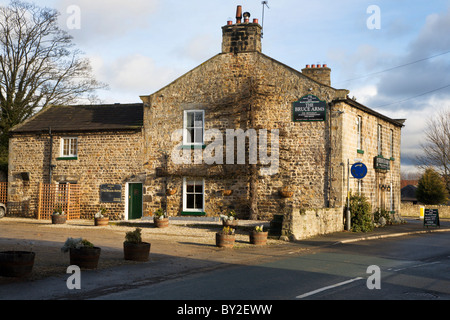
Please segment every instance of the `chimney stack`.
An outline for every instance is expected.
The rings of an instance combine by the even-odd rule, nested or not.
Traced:
[[[222,27],[223,36],[222,47],[222,53],[234,53],[236,54],[242,52],[261,52],[261,34],[262,28],[259,24],[257,19],[253,19],[253,22],[250,22],[250,13],[246,12],[242,14],[242,6],[238,5],[236,12],[236,24],[234,24],[230,21],[227,21],[227,25]],[[244,23],[242,23],[242,19],[244,16]]]
[[[331,73],[331,69],[327,67],[327,64],[322,64],[324,65],[317,64],[317,67],[314,63],[310,68],[310,65],[306,65],[306,68],[302,69],[302,73],[306,76],[316,81],[331,87],[331,79],[330,75]]]

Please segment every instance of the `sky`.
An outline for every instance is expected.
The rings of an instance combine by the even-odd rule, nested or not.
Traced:
[[[60,13],[60,26],[73,36],[73,41],[91,62],[96,79],[109,85],[109,89],[96,92],[103,103],[126,103],[141,102],[139,96],[151,94],[221,51],[222,28],[229,19],[235,21],[236,6],[240,5],[263,25],[262,53],[300,71],[307,64],[327,64],[331,69],[331,86],[340,89],[348,89],[358,102],[393,119],[407,119],[402,130],[401,159],[403,172],[415,172],[415,156],[420,153],[427,121],[440,110],[450,109],[450,1],[438,0],[350,0],[334,1],[268,0],[263,13],[262,0],[198,0],[184,1],[176,0],[39,0],[35,4],[57,9]],[[0,0],[0,5],[7,5],[10,0]]]

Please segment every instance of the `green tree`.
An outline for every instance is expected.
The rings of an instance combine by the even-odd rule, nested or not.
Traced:
[[[418,185],[416,192],[416,197],[418,201],[424,204],[429,204],[433,205],[440,204],[444,204],[447,200],[447,192],[445,184],[441,176],[432,168],[427,168],[419,180]]]

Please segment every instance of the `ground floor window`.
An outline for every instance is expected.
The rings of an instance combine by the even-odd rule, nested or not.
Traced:
[[[204,180],[184,178],[183,183],[183,214],[204,214]]]

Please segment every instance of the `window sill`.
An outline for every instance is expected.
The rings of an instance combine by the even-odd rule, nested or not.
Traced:
[[[206,147],[206,145],[204,144],[202,145],[183,145],[182,144],[181,149],[205,149]]]
[[[182,211],[181,214],[183,216],[206,216],[206,212],[202,212],[190,211]]]
[[[60,157],[56,158],[57,161],[66,160],[78,160],[78,157],[76,156],[74,157]]]

